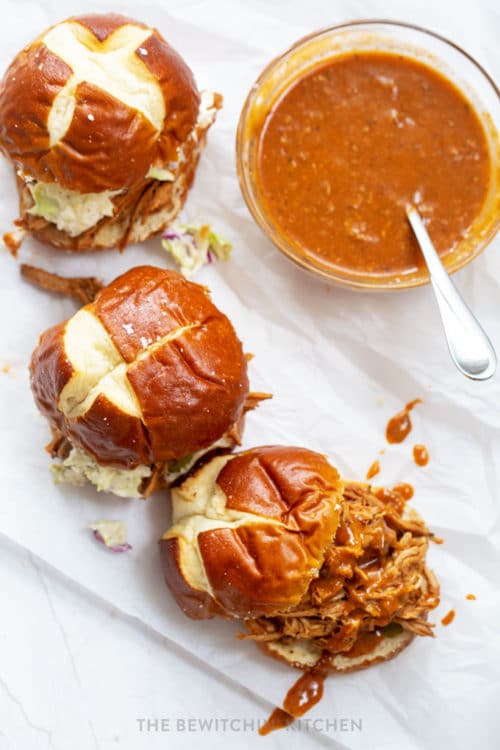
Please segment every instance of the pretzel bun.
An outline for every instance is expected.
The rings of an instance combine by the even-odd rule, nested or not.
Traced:
[[[26,228],[42,240],[67,249],[100,249],[139,240],[161,229],[179,210],[191,183],[206,131],[212,122],[220,102],[212,95],[200,120],[200,97],[192,73],[183,60],[155,29],[118,14],[76,16],[51,27],[19,53],[6,72],[0,87],[0,145],[4,154],[11,160],[18,176],[22,218]],[[44,199],[50,203],[43,214],[32,211],[35,203],[33,188],[40,185],[49,192]],[[68,211],[83,194],[88,202],[78,215],[78,222],[69,222]],[[169,170],[172,177],[155,179],[148,177],[152,168]],[[63,201],[66,211],[55,212],[53,200]],[[102,215],[90,209],[100,201]],[[89,216],[99,219],[88,227]]]
[[[201,619],[220,614],[235,617],[251,618],[283,611],[299,603],[322,564],[326,548],[330,545],[338,525],[342,490],[338,473],[321,454],[301,448],[271,446],[253,449],[234,456],[216,457],[196,471],[178,487],[172,490],[173,525],[160,540],[160,552],[165,579],[179,605],[189,617]]]
[[[212,303],[206,288],[185,280],[180,274],[148,266],[131,269],[101,291],[93,303],[86,305],[68,320],[44,332],[31,359],[31,384],[36,403],[54,429],[101,464],[132,468],[142,464],[148,465],[184,457],[208,446],[223,436],[241,417],[248,390],[247,367],[241,344],[229,320]]]

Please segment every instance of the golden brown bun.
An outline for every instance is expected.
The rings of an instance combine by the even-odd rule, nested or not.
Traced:
[[[56,182],[62,187],[82,193],[129,188],[143,180],[151,165],[176,159],[178,149],[195,125],[199,107],[199,95],[191,72],[182,59],[166,42],[156,29],[149,29],[143,24],[117,14],[77,16],[52,27],[20,52],[7,70],[0,88],[0,141],[2,149],[17,169],[42,182]],[[66,129],[50,131],[50,117],[55,99],[74,75],[75,87],[69,99],[75,103],[73,116]],[[79,61],[78,55],[89,55],[89,50],[100,58],[111,73],[108,79],[99,74],[88,74]],[[129,94],[135,79],[155,101],[144,106],[146,94],[142,98]],[[120,44],[129,46],[129,53],[124,61],[115,61],[110,51]],[[116,84],[112,79],[120,74],[113,66],[130,69],[129,83]],[[62,43],[53,34],[63,26],[73,41],[61,51]],[[133,30],[131,37],[117,42],[125,27]]]
[[[20,218],[23,228],[44,243],[73,251],[100,250],[140,242],[162,230],[179,213],[192,183],[207,132],[222,104],[222,96],[208,92],[198,92],[192,73],[183,60],[156,30],[119,14],[103,14],[71,18],[48,29],[18,54],[6,72],[0,86],[0,148],[14,166],[19,194]],[[31,190],[36,182],[47,183],[81,194],[109,192],[105,211],[96,212],[94,224],[73,222],[69,213],[64,220],[54,216],[32,214],[34,202]],[[146,176],[152,167],[169,170],[170,176],[164,181]]]
[[[206,288],[185,280],[180,274],[148,266],[131,269],[101,291],[94,302],[79,310],[72,318],[44,332],[31,360],[31,384],[37,405],[53,426],[75,446],[87,451],[100,463],[128,467],[179,459],[211,445],[235,425],[241,417],[248,392],[247,363],[240,343],[229,320],[212,303]]]
[[[321,454],[301,448],[269,446],[250,450],[237,455],[214,458],[172,491],[173,524],[160,541],[161,560],[166,581],[180,606],[187,615],[196,619],[210,617],[217,613],[229,616],[249,618],[281,612],[298,604],[322,565],[326,548],[330,545],[338,526],[342,488],[338,473]]]
[[[46,244],[75,252],[84,251],[96,251],[118,247],[122,248],[131,243],[139,243],[160,232],[175,219],[183,206],[193,182],[200,156],[206,142],[206,134],[222,105],[222,96],[204,91],[203,97],[208,101],[205,118],[197,122],[183,145],[183,158],[173,173],[176,178],[172,181],[162,182],[155,179],[144,180],[126,191],[112,198],[115,208],[113,216],[103,218],[95,225],[74,237],[61,230],[53,223],[29,213],[34,203],[31,193],[25,181],[17,176],[17,185],[20,202],[20,213],[24,227],[33,237]]]

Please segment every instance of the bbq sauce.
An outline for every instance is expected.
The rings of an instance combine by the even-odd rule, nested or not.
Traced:
[[[320,666],[312,669],[304,673],[288,692],[283,703],[284,709],[290,714],[296,717],[300,717],[313,707],[322,698],[324,687],[324,682],[327,675],[326,670]]]
[[[452,623],[455,617],[455,610],[452,609],[442,618],[441,623],[443,626],[447,626]]]
[[[410,500],[414,494],[414,488],[410,484],[402,482],[396,485],[391,490],[397,494],[398,494],[406,500]]]
[[[390,504],[397,508],[399,512],[402,512],[405,506],[407,500],[412,499],[414,492],[412,485],[405,483],[401,483],[396,485],[391,489],[384,487],[376,488],[374,491],[375,496],[384,503]]]
[[[380,643],[384,636],[383,632],[377,627],[373,632],[366,633],[359,637],[358,638],[351,649],[343,655],[348,658],[354,658],[371,653],[378,645]]]
[[[386,436],[387,442],[392,444],[396,443],[400,443],[405,439],[412,429],[412,425],[410,417],[410,412],[417,404],[422,403],[421,399],[417,398],[407,404],[404,409],[392,417],[388,422],[386,428]]]
[[[265,736],[274,731],[287,727],[294,721],[295,717],[278,707],[276,707],[267,720],[264,725],[261,726],[258,731],[261,736]]]
[[[428,464],[429,460],[429,454],[426,446],[420,444],[416,444],[413,448],[413,456],[415,464],[419,466],[424,466]]]
[[[292,67],[280,76],[290,81],[271,106],[263,106],[258,136],[256,174],[260,198],[273,225],[303,256],[314,258],[323,266],[364,276],[389,278],[423,271],[424,262],[403,210],[406,204],[414,201],[425,212],[428,228],[439,254],[452,253],[459,239],[468,234],[480,214],[488,194],[493,169],[481,116],[455,85],[437,69],[411,57],[393,53],[360,49],[333,57],[310,66],[303,76],[293,78]]]
[[[259,734],[266,735],[273,731],[289,726],[294,719],[302,716],[322,699],[324,687],[324,682],[328,673],[326,663],[321,659],[315,666],[303,673],[289,690],[283,702],[283,709],[275,708],[266,722],[259,730]]]
[[[367,481],[368,480],[372,478],[377,475],[380,471],[380,464],[379,460],[375,460],[371,465],[367,472],[366,477]]]

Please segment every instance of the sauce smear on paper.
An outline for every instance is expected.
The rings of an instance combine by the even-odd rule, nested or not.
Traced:
[[[467,594],[465,598],[468,600],[476,600],[476,596],[473,594]]]
[[[19,249],[22,242],[18,240],[16,235],[16,231],[8,233],[4,234],[2,239],[6,247],[9,251],[13,257],[17,258]]]
[[[443,626],[447,626],[451,624],[453,621],[455,617],[455,610],[452,609],[442,618],[441,623]]]
[[[421,399],[417,398],[407,404],[404,409],[392,417],[388,422],[386,428],[386,436],[387,442],[392,444],[397,443],[401,443],[405,439],[412,429],[412,425],[410,417],[410,413],[417,404],[422,403]]]
[[[377,475],[380,471],[380,464],[379,460],[375,460],[371,465],[367,472],[366,477],[367,481],[368,480],[372,478]]]

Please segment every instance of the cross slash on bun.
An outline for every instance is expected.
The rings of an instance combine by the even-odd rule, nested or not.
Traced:
[[[198,619],[220,615],[243,619],[248,638],[258,642],[266,652],[300,669],[310,669],[319,664],[333,671],[352,671],[392,657],[409,644],[414,635],[433,635],[426,616],[439,602],[439,585],[425,561],[430,533],[418,515],[406,508],[405,500],[395,492],[373,490],[369,485],[342,481],[337,472],[322,455],[302,448],[267,446],[232,455],[215,457],[173,489],[173,524],[159,542],[165,580],[186,615]]]
[[[15,169],[20,200],[20,224],[40,241],[69,250],[96,250],[140,242],[163,229],[180,211],[192,182],[207,131],[214,120],[223,98],[210,92],[198,92],[193,75],[181,57],[156,30],[119,14],[75,16],[50,28],[19,53],[6,72],[0,86],[0,147]]]
[[[249,394],[246,357],[230,321],[211,301],[207,288],[185,280],[179,273],[144,265],[128,271],[98,293],[94,302],[83,307],[68,320],[44,332],[31,359],[31,384],[37,406],[50,423],[55,437],[49,449],[63,461],[54,466],[58,479],[82,483],[89,480],[101,489],[125,496],[146,494],[172,480],[195,463],[202,453],[219,448],[233,448],[239,441],[244,413],[261,399],[261,394]]]

